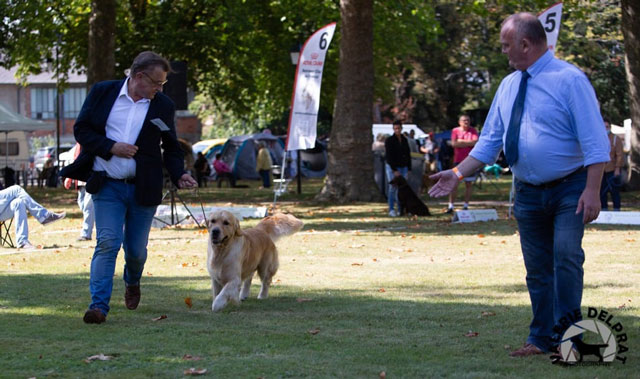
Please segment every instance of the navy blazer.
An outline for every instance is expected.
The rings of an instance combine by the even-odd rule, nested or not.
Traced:
[[[184,158],[178,142],[174,124],[175,105],[171,99],[162,93],[157,93],[150,102],[149,108],[139,135],[135,143],[139,148],[134,157],[136,162],[135,195],[139,204],[149,206],[161,204],[164,181],[163,172],[163,161],[173,183],[177,185],[179,179],[184,173]],[[84,103],[74,126],[74,135],[77,141],[82,147],[82,151],[75,161],[61,171],[61,176],[86,181],[91,174],[95,156],[108,160],[112,157],[111,148],[117,142],[106,137],[106,124],[108,117],[125,80],[114,80],[96,83],[92,88]],[[164,132],[150,120],[160,119],[170,128]]]

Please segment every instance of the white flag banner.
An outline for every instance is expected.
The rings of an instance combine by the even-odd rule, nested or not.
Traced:
[[[300,53],[297,65],[288,129],[285,151],[310,149],[315,146],[322,74],[326,53],[333,36],[336,26],[335,22],[327,25],[315,32],[304,44]]]
[[[562,2],[558,2],[540,13],[538,16],[538,18],[542,24],[545,31],[546,32],[548,48],[555,54],[555,49],[557,42],[561,21],[562,11]]]

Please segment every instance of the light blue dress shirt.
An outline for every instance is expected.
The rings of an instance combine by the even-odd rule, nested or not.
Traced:
[[[593,89],[585,74],[573,65],[556,58],[548,51],[526,70],[531,76],[528,83],[520,129],[518,159],[516,163],[511,169],[516,179],[533,184],[540,184],[564,177],[581,167],[609,161],[609,143],[597,100]],[[502,81],[494,98],[478,142],[469,155],[488,165],[494,163],[503,147],[514,101],[516,97],[522,75],[521,71],[514,71]]]

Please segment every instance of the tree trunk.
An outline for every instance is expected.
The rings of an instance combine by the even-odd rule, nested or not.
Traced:
[[[89,21],[89,37],[87,73],[87,85],[89,89],[94,83],[115,78],[115,42],[116,0],[91,0],[91,15]]]
[[[341,0],[341,34],[337,89],[332,127],[328,151],[328,168],[324,186],[317,198],[322,201],[345,202],[383,200],[374,182],[372,143],[372,115],[374,90],[373,43],[373,0]]]
[[[635,190],[640,189],[640,21],[638,21],[640,14],[640,3],[636,0],[622,0],[622,29],[624,37],[625,55],[625,62],[630,99],[630,105],[632,124],[631,141],[630,166],[628,176],[628,182],[629,188]]]

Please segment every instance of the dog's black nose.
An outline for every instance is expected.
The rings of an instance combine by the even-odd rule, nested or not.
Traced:
[[[214,239],[220,238],[219,237],[221,232],[219,228],[215,228],[211,230],[211,234]]]

